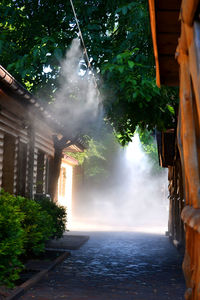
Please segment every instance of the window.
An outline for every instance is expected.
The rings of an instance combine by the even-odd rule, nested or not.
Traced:
[[[18,151],[18,162],[17,167],[18,165],[17,178],[17,194],[20,195],[25,196],[26,182],[26,176],[27,158],[27,146],[25,143],[19,142]]]
[[[2,183],[2,187],[8,192],[13,193],[14,183],[14,170],[15,150],[15,137],[9,134],[5,133],[4,137],[3,156],[3,168]]]
[[[43,152],[39,150],[38,152],[37,163],[37,169],[36,186],[36,193],[41,194],[43,194],[44,190],[44,154]]]

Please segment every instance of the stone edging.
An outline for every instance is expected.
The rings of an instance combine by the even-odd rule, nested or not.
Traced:
[[[52,269],[57,265],[63,261],[66,257],[70,256],[70,252],[64,252],[64,253],[59,256],[59,257],[55,259],[49,267],[41,271],[15,289],[12,293],[12,294],[5,298],[5,300],[13,300],[17,299],[21,296],[30,288],[34,285],[40,280]]]

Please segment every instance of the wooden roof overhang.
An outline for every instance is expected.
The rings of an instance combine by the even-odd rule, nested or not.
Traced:
[[[178,39],[180,35],[180,24],[179,17],[181,4],[181,0],[149,0],[149,8],[152,36],[154,52],[156,67],[156,80],[158,86],[162,85],[177,86],[179,83],[179,66],[175,58],[175,55],[178,42]]]
[[[31,106],[34,112],[35,111],[40,117],[45,118],[45,120],[50,127],[53,128],[56,133],[60,134],[65,135],[65,129],[63,125],[58,120],[54,118],[50,112],[45,107],[43,103],[38,99],[37,99],[20,84],[11,74],[0,65],[0,94],[5,95],[13,96],[14,98],[25,106]],[[83,152],[86,147],[85,143],[84,142],[81,138],[78,138],[74,144],[69,147],[68,146],[69,151],[74,152]],[[73,137],[69,137],[69,141],[71,138]]]

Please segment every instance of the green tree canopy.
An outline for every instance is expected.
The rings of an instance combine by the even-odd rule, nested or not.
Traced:
[[[103,101],[107,119],[113,127],[120,142],[124,145],[130,140],[134,133],[136,127],[151,129],[156,126],[161,129],[173,126],[175,119],[175,111],[177,100],[177,91],[173,89],[158,89],[155,84],[155,71],[149,21],[147,0],[139,0],[135,1],[123,0],[110,1],[102,0],[74,0],[74,3],[82,32],[94,72],[99,74],[98,84],[103,97]],[[72,40],[77,37],[78,31],[69,1],[63,0],[3,0],[0,4],[0,62],[9,71],[32,92],[36,93],[42,90],[43,98],[48,101],[53,98],[55,92],[59,86],[60,69],[66,52]]]

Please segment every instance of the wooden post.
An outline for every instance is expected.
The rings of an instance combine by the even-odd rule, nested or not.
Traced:
[[[60,169],[62,160],[63,149],[68,147],[74,143],[76,141],[69,141],[65,136],[60,139],[56,136],[53,137],[54,143],[55,153],[52,165],[52,169],[51,171],[52,173],[50,177],[50,182],[49,187],[50,195],[53,200],[53,201],[57,201],[58,182],[59,177],[60,173]]]

